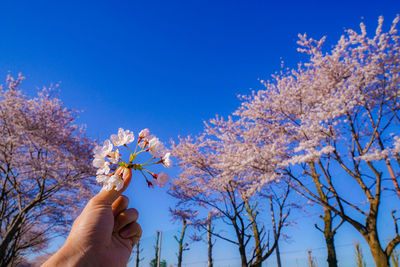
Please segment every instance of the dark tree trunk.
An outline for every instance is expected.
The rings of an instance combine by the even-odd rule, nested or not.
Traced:
[[[327,258],[328,266],[331,267],[337,267],[337,260],[335,247],[334,242],[334,237],[335,233],[332,229],[332,222],[333,220],[331,212],[329,209],[325,209],[324,214],[324,235],[327,248]]]
[[[186,229],[187,225],[187,222],[185,218],[182,218],[182,227],[181,236],[179,240],[176,237],[176,241],[177,239],[179,245],[178,260],[178,267],[181,267],[182,265],[182,259],[183,255],[184,247],[183,243]]]
[[[208,253],[208,267],[213,267],[212,250],[213,245],[212,240],[212,231],[213,231],[211,222],[212,214],[210,211],[207,218],[207,235]]]
[[[278,242],[277,242],[275,250],[277,259],[277,266],[279,267],[283,266],[281,264],[280,252]]]
[[[239,251],[241,258],[241,263],[242,267],[248,267],[246,254],[245,247],[243,245],[239,244]]]
[[[337,267],[337,261],[336,252],[334,244],[334,236],[339,225],[335,230],[331,229],[333,228],[332,222],[333,223],[332,211],[328,207],[324,207],[324,216],[322,217],[324,222],[324,229],[322,230],[315,224],[316,228],[323,232],[325,240],[327,247],[327,261],[329,267]],[[317,173],[314,163],[310,163],[309,165],[312,173],[312,177],[316,187],[319,196],[326,204],[329,201],[326,193],[323,191],[321,182],[320,181],[320,177]]]
[[[140,260],[141,262],[140,257],[140,243],[139,241],[136,245],[136,267],[139,267],[140,265]]]

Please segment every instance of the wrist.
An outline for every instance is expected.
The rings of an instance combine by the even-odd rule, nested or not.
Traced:
[[[89,263],[88,256],[84,252],[79,250],[77,247],[73,247],[66,244],[64,244],[64,246],[60,249],[43,264],[42,267],[63,266],[72,266],[76,267],[81,266],[88,266],[88,261]]]

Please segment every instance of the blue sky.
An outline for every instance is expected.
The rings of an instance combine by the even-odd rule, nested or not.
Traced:
[[[164,141],[200,132],[203,127],[202,121],[219,114],[225,116],[235,110],[239,103],[237,94],[249,94],[252,89],[261,89],[258,79],[268,79],[274,72],[279,70],[281,59],[285,61],[286,66],[293,67],[303,58],[296,52],[297,33],[306,33],[317,40],[327,34],[327,48],[337,41],[345,28],[357,29],[361,19],[365,22],[369,31],[374,32],[379,14],[384,16],[386,29],[400,9],[397,1],[235,1],[50,1],[0,1],[0,72],[4,80],[8,72],[15,76],[20,71],[27,78],[22,87],[31,93],[38,87],[60,83],[60,97],[68,107],[82,111],[78,122],[87,125],[87,135],[102,141],[121,127],[137,132],[147,127]],[[152,244],[155,230],[159,229],[172,234],[179,225],[171,225],[167,209],[175,202],[161,189],[148,189],[139,175],[127,192],[132,204],[139,210],[144,231],[144,241]],[[297,251],[302,257],[306,257],[305,248],[323,248],[322,235],[313,228],[313,221],[299,213],[297,227],[291,229],[292,241],[281,245],[281,251]],[[347,245],[362,238],[347,226],[338,235],[337,244]],[[204,245],[197,244],[199,253],[193,249],[187,254],[188,263],[206,255]],[[226,258],[227,253],[236,253],[232,257],[237,257],[236,250],[218,241],[218,258]],[[344,245],[341,253],[348,253],[351,261],[353,247]],[[175,260],[173,251],[166,257],[171,262]],[[235,266],[233,259],[232,263],[221,262],[221,266]],[[324,250],[315,250],[322,255],[323,262]],[[173,169],[170,174],[176,175],[177,170]]]

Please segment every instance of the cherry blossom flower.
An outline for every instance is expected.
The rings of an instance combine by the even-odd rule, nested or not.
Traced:
[[[119,150],[117,149],[113,152],[111,152],[107,154],[107,156],[112,163],[115,164],[117,163],[120,157]]]
[[[395,140],[393,146],[394,144],[394,148],[392,150],[392,154],[397,155],[399,155],[400,153],[400,137],[396,136],[395,135],[394,140]]]
[[[96,180],[98,183],[102,183],[108,180],[109,176],[107,175],[101,174],[96,176]]]
[[[134,133],[128,130],[125,131],[121,128],[119,128],[117,136],[116,134],[111,135],[110,139],[114,144],[116,146],[121,146],[129,144],[133,142],[134,140]]]
[[[162,142],[160,142],[158,138],[154,136],[150,136],[149,141],[149,152],[155,157],[161,157],[164,149],[164,146]]]
[[[110,170],[109,166],[110,162],[107,161],[103,158],[95,158],[93,162],[93,166],[97,168],[98,168],[97,173],[98,174],[108,174]]]
[[[143,139],[147,137],[149,134],[150,133],[148,129],[146,128],[147,129],[143,129],[143,130],[139,132],[139,139]]]
[[[121,176],[123,171],[129,170],[130,171],[135,170],[140,171],[145,178],[148,185],[152,188],[153,184],[146,176],[146,173],[151,175],[155,179],[157,179],[157,175],[147,169],[149,166],[162,163],[167,168],[171,166],[172,162],[170,158],[170,153],[165,153],[163,143],[159,141],[159,139],[153,135],[149,136],[149,130],[145,129],[140,132],[138,140],[135,149],[132,150],[127,146],[134,141],[134,136],[131,131],[120,128],[119,127],[118,134],[111,135],[110,140],[106,140],[102,146],[96,146],[93,151],[94,153],[93,166],[97,168],[96,179],[97,182],[103,185],[103,189],[107,191],[113,190],[113,189],[117,191],[122,189],[124,185],[124,181]],[[123,161],[119,150],[117,149],[113,150],[113,144],[116,146],[123,146],[130,151],[129,161]],[[142,153],[147,153],[151,154],[151,158],[143,163],[139,163],[135,162],[137,156]],[[160,179],[156,180],[157,184],[163,187],[169,181],[169,176],[164,173],[160,173]],[[161,160],[156,160],[157,157],[161,157]]]
[[[385,150],[371,149],[370,153],[365,154],[355,158],[358,159],[370,162],[374,161],[378,161],[387,158],[389,154],[389,151],[387,150]]]
[[[162,163],[166,168],[170,168],[172,164],[172,160],[170,158],[171,153],[169,152],[167,152],[162,158]]]
[[[111,152],[113,148],[113,146],[110,140],[105,140],[102,147],[101,146],[97,146],[93,149],[94,157],[97,158],[101,158],[107,156],[107,154]]]
[[[155,182],[158,186],[163,187],[164,187],[167,182],[168,184],[169,179],[170,179],[169,175],[163,172],[162,172],[158,174],[156,180],[155,178]]]
[[[121,176],[116,174],[114,174],[108,179],[103,181],[103,187],[106,191],[110,191],[111,190],[115,187],[116,192],[117,191],[121,190],[124,184],[124,182]]]

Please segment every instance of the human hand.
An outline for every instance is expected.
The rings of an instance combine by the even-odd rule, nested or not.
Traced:
[[[82,212],[75,221],[68,237],[63,247],[47,261],[42,266],[126,266],[134,246],[140,239],[142,232],[140,225],[136,222],[138,218],[138,213],[134,208],[127,209],[130,200],[125,196],[121,196],[122,192],[127,188],[131,180],[132,174],[130,169],[120,167],[115,174],[122,174],[124,182],[124,187],[119,191],[112,190],[108,191],[102,190],[90,200]]]

